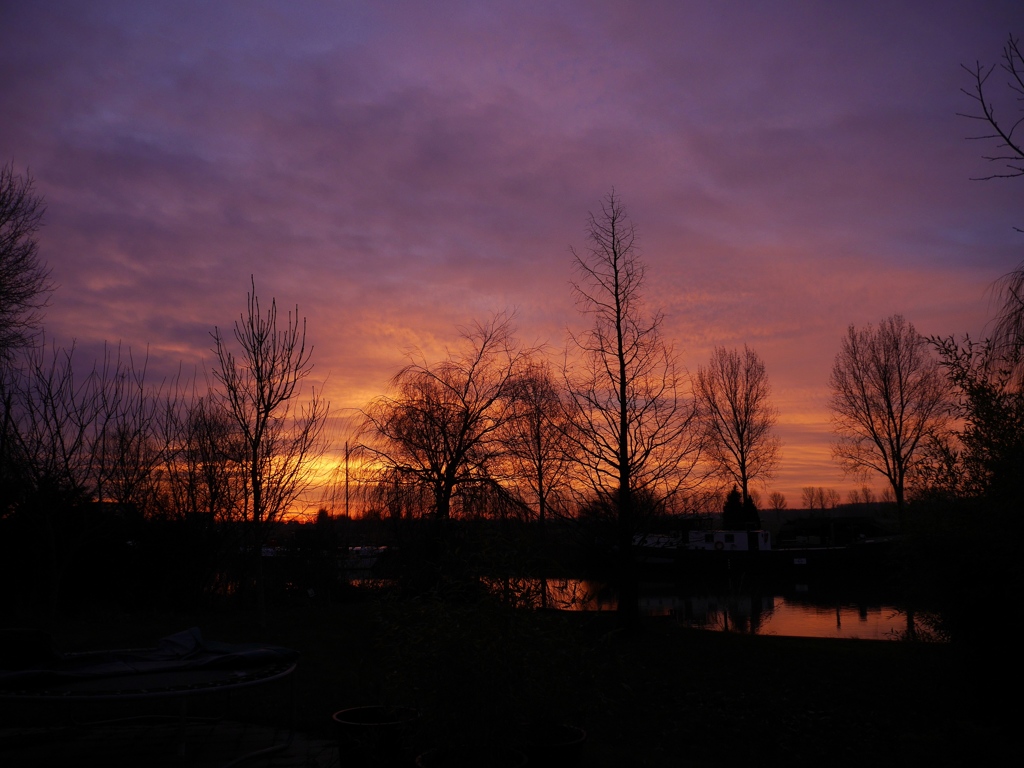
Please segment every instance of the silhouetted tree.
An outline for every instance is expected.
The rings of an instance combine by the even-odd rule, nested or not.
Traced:
[[[821,487],[809,487],[802,487],[802,501],[804,508],[811,510],[821,510],[834,509],[840,503],[841,497],[839,493],[834,489]]]
[[[567,403],[578,450],[579,484],[616,511],[622,587],[620,606],[628,624],[637,612],[635,575],[631,547],[638,520],[637,497],[640,493],[667,499],[683,490],[691,479],[702,449],[695,401],[689,395],[672,346],[662,337],[662,313],[646,314],[643,304],[644,265],[638,252],[635,229],[614,191],[603,201],[599,215],[589,214],[589,248],[585,254],[572,251],[578,279],[571,284],[579,311],[593,320],[590,330],[570,337],[577,354],[565,372],[568,394]]]
[[[31,175],[22,176],[14,173],[13,164],[5,164],[0,169],[0,364],[8,364],[13,353],[30,342],[39,329],[42,311],[52,288],[48,269],[39,259],[35,235],[41,224],[45,208],[41,197],[35,194]]]
[[[312,466],[324,451],[323,430],[329,407],[314,388],[305,402],[297,402],[303,394],[301,385],[312,371],[312,347],[306,345],[306,321],[289,312],[285,323],[279,324],[275,299],[265,313],[261,308],[253,280],[251,292],[247,294],[247,309],[234,324],[233,335],[239,358],[231,351],[229,342],[216,326],[212,334],[217,363],[212,375],[222,388],[216,392],[239,431],[242,443],[237,463],[245,484],[241,516],[249,538],[248,546],[255,566],[257,594],[262,614],[264,607],[264,590],[261,553],[268,536],[290,506],[309,488],[313,481]]]
[[[1011,34],[1002,52],[1002,63],[985,66],[978,62],[971,66],[964,65],[972,80],[971,88],[961,90],[975,102],[975,110],[960,115],[983,123],[987,132],[970,138],[973,140],[995,143],[995,153],[983,156],[985,160],[1000,166],[999,170],[979,179],[985,180],[1024,177],[1024,142],[1016,135],[1024,120],[1024,56],[1019,39]],[[1016,361],[1012,370],[1018,386],[1024,384],[1024,355],[1020,354],[1024,346],[1024,261],[1017,268],[1003,276],[996,285],[1001,306],[995,321],[993,339],[994,351],[1005,359],[1012,358]],[[1008,76],[1006,95],[1009,100],[1003,106],[1015,108],[1019,114],[1015,117],[999,113],[986,84],[997,68]]]
[[[920,450],[929,437],[942,432],[948,420],[949,390],[936,361],[929,353],[927,343],[900,314],[882,321],[876,329],[870,325],[858,330],[851,324],[836,357],[830,379],[832,421],[838,439],[833,445],[833,455],[847,472],[858,474],[877,472],[886,477],[895,497],[898,513],[902,518],[907,481],[920,458]]]
[[[124,360],[119,346],[115,356],[107,351],[98,375],[103,383],[99,390],[97,429],[91,445],[95,491],[98,502],[110,501],[123,506],[130,505],[141,511],[154,508],[159,491],[157,474],[165,458],[166,437],[164,418],[166,414],[162,387],[146,382],[146,363],[136,368],[129,349]]]
[[[22,368],[7,371],[3,382],[8,463],[17,473],[18,494],[8,500],[9,512],[20,517],[28,534],[23,539],[21,557],[25,557],[28,581],[34,580],[43,587],[42,603],[49,606],[51,618],[56,615],[67,573],[75,553],[93,541],[98,532],[89,525],[87,508],[95,497],[95,479],[92,449],[97,430],[102,381],[95,370],[84,377],[77,375],[73,362],[74,350],[54,347],[50,352],[40,346],[30,350]]]
[[[748,496],[745,500],[737,486],[733,486],[727,495],[723,508],[723,527],[732,530],[757,530],[760,526],[760,518],[754,501]]]
[[[1022,496],[1021,480],[1024,476],[1024,390],[1014,385],[1014,374],[1018,361],[1000,354],[992,340],[978,345],[967,338],[961,343],[947,337],[931,339],[939,353],[942,365],[956,389],[957,397],[955,409],[959,427],[956,434],[961,449],[958,455],[951,457],[952,446],[946,446],[944,463],[949,473],[957,478],[953,489],[956,495],[982,497],[1003,507],[1013,506]]]
[[[153,530],[168,530],[172,532],[171,542],[165,546],[180,547],[180,552],[167,567],[174,574],[171,586],[192,605],[209,595],[219,583],[237,585],[237,579],[243,577],[245,568],[240,566],[238,554],[247,542],[238,529],[247,496],[248,483],[242,472],[243,438],[240,430],[222,399],[213,394],[200,395],[193,384],[186,389],[166,395],[162,423],[165,436],[158,503],[153,522],[167,524],[149,526]]]
[[[243,448],[242,434],[223,402],[214,395],[201,396],[193,389],[191,393],[169,405],[165,428],[167,437],[163,467],[166,475],[167,513],[174,520],[203,520],[208,524],[233,522],[241,518],[246,483],[239,470]]]
[[[777,419],[777,411],[769,401],[770,389],[764,364],[755,351],[745,345],[742,352],[716,346],[708,366],[698,369],[696,389],[706,441],[707,457],[720,473],[737,483],[744,503],[750,499],[749,484],[754,479],[771,479],[778,459],[779,441],[772,431]]]
[[[817,501],[816,490],[814,487],[809,486],[801,488],[801,495],[802,503],[804,508],[810,510],[817,508],[816,499]]]
[[[869,506],[874,503],[874,495],[870,486],[863,486],[858,489],[853,489],[848,492],[848,503],[852,505],[858,505]]]
[[[787,508],[787,503],[785,495],[777,491],[772,491],[769,496],[769,504],[770,508],[776,511],[780,511]]]
[[[507,447],[511,475],[514,483],[524,491],[519,494],[535,511],[542,528],[553,506],[564,511],[574,444],[569,438],[570,430],[561,393],[555,383],[548,364],[535,361],[524,368],[513,383],[513,411],[506,425],[504,440]]]
[[[517,380],[529,361],[531,352],[522,348],[514,336],[510,317],[499,315],[462,333],[463,348],[450,353],[447,359],[433,365],[417,357],[392,379],[391,392],[374,400],[364,412],[363,443],[377,486],[398,489],[406,487],[429,489],[433,516],[442,521],[451,517],[454,497],[471,486],[494,483],[498,460],[508,451],[502,438],[504,428],[513,415]]]
[[[961,90],[976,103],[974,111],[960,115],[985,124],[985,129],[992,132],[970,137],[974,140],[996,142],[995,154],[984,156],[988,161],[1002,166],[1001,170],[982,178],[988,179],[1024,176],[1024,143],[1014,135],[1024,118],[999,116],[986,86],[989,79],[997,67],[1009,76],[1007,84],[1011,99],[1017,102],[1017,111],[1024,112],[1019,103],[1024,95],[1024,57],[1019,39],[1011,34],[1002,52],[1002,64],[986,66],[977,61],[973,66],[962,65],[972,78],[972,88]]]

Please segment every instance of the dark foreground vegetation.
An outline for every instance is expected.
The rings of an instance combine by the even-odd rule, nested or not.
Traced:
[[[424,714],[414,740],[420,748],[459,741],[514,743],[523,723],[544,718],[578,724],[588,731],[582,765],[895,765],[982,765],[1008,747],[1012,729],[1003,694],[1014,687],[1015,662],[996,654],[970,654],[951,644],[818,640],[721,634],[681,628],[670,619],[648,619],[632,632],[619,631],[612,615],[508,611],[489,601],[443,602],[431,598],[399,599],[377,594],[346,602],[270,610],[265,628],[254,613],[218,611],[195,614],[95,615],[64,623],[55,634],[56,645],[66,651],[152,644],[159,637],[196,624],[208,638],[236,642],[262,641],[295,648],[302,653],[297,680],[297,725],[305,733],[332,737],[332,711],[372,703],[414,705]],[[287,713],[285,706],[261,715],[269,722],[281,722]]]

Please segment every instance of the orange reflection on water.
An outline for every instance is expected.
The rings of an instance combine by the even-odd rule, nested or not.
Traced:
[[[674,617],[683,624],[702,629],[764,635],[875,640],[893,640],[906,630],[906,616],[893,605],[862,605],[846,602],[823,604],[779,596],[731,594],[711,595],[683,595],[674,590],[648,585],[640,591],[640,610],[645,615]],[[554,609],[584,611],[614,611],[617,607],[616,595],[602,582],[576,579],[546,579],[546,606]],[[540,601],[535,597],[529,603],[537,608]],[[540,593],[540,584],[536,583],[536,596]]]
[[[893,639],[906,629],[906,617],[893,606],[861,606],[846,604],[837,604],[831,607],[809,605],[788,601],[784,598],[777,598],[775,606],[768,620],[763,623],[761,633],[785,636],[886,640]]]

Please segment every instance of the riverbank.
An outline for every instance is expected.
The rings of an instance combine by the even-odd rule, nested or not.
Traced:
[[[302,653],[296,680],[296,726],[306,734],[332,736],[332,711],[372,703],[409,704],[424,712],[416,739],[418,749],[459,739],[512,740],[521,724],[532,719],[559,719],[581,725],[588,733],[584,765],[619,766],[766,764],[811,765],[965,764],[996,756],[1009,743],[1008,714],[999,707],[997,689],[1014,685],[998,659],[969,658],[949,645],[731,635],[683,628],[669,618],[646,619],[634,633],[617,630],[614,615],[512,612],[490,604],[379,598],[337,605],[318,605],[271,612],[263,628],[252,614],[215,612],[193,615],[101,616],[61,623],[53,636],[62,652],[145,645],[188,626],[199,626],[206,638],[229,642],[266,642],[294,648]],[[267,723],[282,719],[284,712],[266,712]]]

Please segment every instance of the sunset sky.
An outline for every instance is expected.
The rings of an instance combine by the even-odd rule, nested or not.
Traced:
[[[714,345],[753,346],[766,363],[780,417],[782,460],[773,489],[799,507],[801,486],[854,487],[830,459],[826,380],[844,330],[902,312],[923,334],[982,334],[992,311],[988,287],[1024,258],[1024,181],[971,181],[992,171],[981,158],[993,146],[965,140],[981,128],[955,113],[971,110],[963,64],[996,63],[1009,34],[1024,35],[1021,1],[826,2],[713,0],[657,2],[137,2],[32,0],[0,9],[0,161],[31,172],[48,207],[39,246],[58,286],[46,316],[47,337],[95,360],[105,342],[147,352],[153,377],[210,365],[212,326],[228,327],[243,311],[251,274],[260,296],[307,317],[317,373],[337,414],[350,413],[384,390],[412,346],[437,359],[462,325],[515,309],[522,340],[563,349],[567,327],[580,327],[569,289],[572,247],[585,248],[586,216],[614,186],[637,227],[648,271],[647,304],[666,313],[665,330],[690,371],[706,362]],[[1002,115],[1014,114],[1000,72],[989,82]]]

